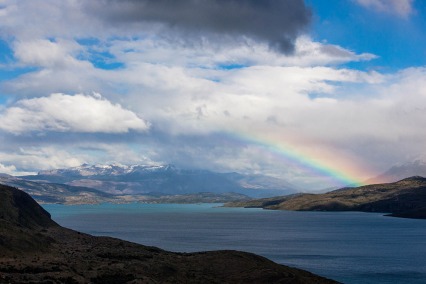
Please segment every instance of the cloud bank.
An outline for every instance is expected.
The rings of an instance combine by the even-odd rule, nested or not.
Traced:
[[[16,134],[23,134],[36,131],[41,132],[51,131],[56,132],[84,132],[119,133],[129,132],[130,130],[139,131],[145,131],[149,128],[149,124],[130,111],[122,108],[119,104],[113,104],[107,100],[101,98],[100,95],[90,96],[79,94],[73,96],[64,94],[57,93],[46,97],[20,100],[15,104],[5,109],[0,115],[0,129]]]
[[[188,40],[194,40],[199,42],[201,38],[207,38],[211,36],[249,38],[266,42],[270,47],[285,53],[293,52],[295,39],[304,31],[310,22],[311,10],[305,5],[303,0],[264,0],[260,1],[252,0],[184,0],[179,1],[159,0],[126,0],[122,1],[112,0],[103,1],[91,1],[88,5],[93,16],[100,17],[109,25],[124,25],[142,23],[148,23],[161,24],[169,30],[180,33],[181,38]]]

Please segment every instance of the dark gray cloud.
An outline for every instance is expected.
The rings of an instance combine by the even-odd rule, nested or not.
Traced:
[[[193,39],[201,36],[216,35],[236,37],[247,37],[268,43],[270,47],[285,53],[293,52],[295,38],[308,26],[311,18],[311,11],[305,4],[303,0],[173,0],[101,0],[94,2],[90,1],[89,12],[101,18],[108,23],[112,25],[131,23],[160,23],[175,31],[183,32],[186,39]]]

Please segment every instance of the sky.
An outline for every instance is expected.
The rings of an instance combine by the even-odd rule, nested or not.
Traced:
[[[119,0],[0,0],[0,172],[19,175],[50,169],[72,167],[84,164],[171,164],[184,168],[266,175],[281,178],[306,190],[313,190],[361,182],[386,170],[395,164],[426,157],[426,32],[426,0],[263,0]]]

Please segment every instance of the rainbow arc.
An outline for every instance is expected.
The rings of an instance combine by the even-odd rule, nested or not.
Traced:
[[[257,138],[252,135],[248,135],[240,133],[227,133],[226,136],[231,139],[247,145],[254,145],[278,156],[285,159],[286,161],[299,166],[308,171],[320,176],[328,177],[338,182],[343,185],[359,186],[363,185],[363,182],[353,174],[348,173],[342,170],[332,166],[324,162],[309,156],[301,152],[300,152],[290,145],[280,142],[264,139],[266,138]]]

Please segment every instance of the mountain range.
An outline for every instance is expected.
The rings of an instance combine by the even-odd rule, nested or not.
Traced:
[[[297,187],[283,180],[277,178],[259,175],[245,175],[233,172],[231,173],[219,173],[206,170],[202,170],[180,169],[172,165],[151,166],[147,165],[138,165],[128,166],[112,164],[113,165],[92,165],[84,164],[77,167],[44,171],[40,171],[37,175],[27,176],[20,176],[21,179],[38,182],[63,184],[74,186],[96,189],[105,193],[116,195],[130,195],[147,194],[151,195],[178,194],[192,194],[201,192],[220,193],[237,193],[255,197],[270,196],[278,194],[288,194],[297,192]]]
[[[304,190],[282,179],[261,175],[252,175],[236,173],[220,173],[207,170],[180,169],[172,165],[133,165],[129,166],[117,164],[103,165],[94,165],[84,164],[77,167],[41,171],[35,175],[15,177],[0,173],[0,182],[23,189],[39,202],[46,203],[80,204],[108,202],[117,203],[138,202],[161,203],[221,203],[237,201],[246,201],[251,198],[257,198],[295,194]],[[366,181],[365,184],[379,184],[385,182],[394,182],[412,175],[426,176],[426,162],[419,159],[414,161],[394,166],[384,173]],[[325,193],[333,189],[321,191]]]

